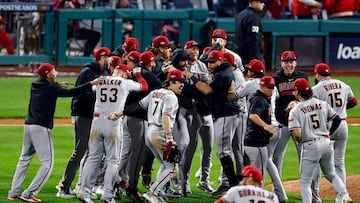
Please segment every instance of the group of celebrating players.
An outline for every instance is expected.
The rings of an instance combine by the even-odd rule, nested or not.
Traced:
[[[311,89],[306,73],[296,70],[296,54],[292,51],[284,51],[281,55],[281,68],[272,76],[266,76],[264,61],[254,58],[244,68],[240,56],[227,48],[227,32],[216,28],[211,34],[211,46],[204,48],[201,55],[199,42],[188,40],[182,48],[172,49],[168,37],[160,35],[154,38],[151,45],[142,53],[138,52],[139,44],[137,38],[129,37],[112,53],[107,47],[99,47],[94,53],[94,60],[85,65],[78,77],[75,86],[81,90],[60,94],[59,90],[50,97],[72,96],[72,119],[75,135],[74,151],[68,163],[62,179],[57,187],[57,197],[67,199],[77,197],[81,202],[90,203],[98,197],[92,193],[100,188],[102,202],[114,202],[120,193],[124,193],[133,202],[144,202],[144,198],[151,203],[167,202],[169,198],[178,198],[191,195],[189,175],[199,136],[201,141],[201,164],[196,174],[199,178],[197,188],[215,196],[228,192],[215,202],[287,202],[288,198],[281,181],[282,164],[288,141],[292,137],[295,142],[300,163],[301,191],[303,202],[321,202],[319,191],[320,167],[336,191],[336,202],[352,202],[346,189],[346,177],[344,160],[347,137],[346,109],[354,107],[358,102],[349,85],[330,77],[330,68],[326,63],[315,64],[314,71],[317,84]],[[53,167],[53,142],[37,146],[34,142],[44,142],[31,137],[27,147],[31,152],[23,150],[8,196],[8,200],[19,199],[31,202],[40,202],[36,195],[45,183]],[[41,163],[43,168],[29,187],[20,195],[20,190],[30,159],[28,154],[43,153],[52,151]],[[222,169],[219,175],[220,185],[215,189],[211,188],[210,177],[213,141]],[[54,77],[50,77],[55,68],[50,64],[42,64],[38,71],[41,79],[62,90],[67,84],[57,83]],[[34,131],[33,125],[51,129],[53,125],[44,125],[35,109],[29,108],[25,130]],[[263,190],[264,178],[267,170],[274,184],[274,193]],[[152,171],[154,158],[161,163],[155,179]],[[139,176],[148,191],[142,195],[138,191]],[[74,191],[70,188],[79,167],[80,175]],[[50,115],[46,118],[52,122],[55,103]],[[95,87],[89,88],[89,82]],[[39,150],[48,147],[45,151]]]

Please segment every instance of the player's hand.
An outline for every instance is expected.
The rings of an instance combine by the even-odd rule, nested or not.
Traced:
[[[271,135],[275,134],[278,128],[278,127],[271,125],[266,125],[264,128],[264,130],[271,134]]]
[[[102,83],[105,79],[105,77],[103,76],[100,77],[95,79],[90,82],[91,85],[96,85]]]
[[[298,103],[298,102],[294,100],[295,101],[291,101],[287,106],[285,109],[285,112],[290,112],[290,110],[294,108]]]
[[[60,87],[65,88],[66,88],[70,85],[74,85],[74,83],[72,82],[57,82]]]
[[[108,119],[113,120],[111,121],[116,121],[117,120],[123,116],[123,113],[121,112],[113,112],[108,115]]]
[[[136,75],[141,73],[141,68],[139,67],[135,67],[137,68],[133,68],[132,71],[133,74]]]
[[[186,70],[183,71],[183,75],[188,79],[190,79],[193,75],[193,73],[186,69]]]
[[[229,101],[234,101],[240,98],[238,96],[235,92],[232,93],[228,93],[227,98]]]

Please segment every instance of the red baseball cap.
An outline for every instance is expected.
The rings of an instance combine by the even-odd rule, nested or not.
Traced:
[[[120,64],[116,66],[115,69],[119,69],[125,72],[129,75],[131,72],[130,68],[126,65],[124,64]]]
[[[139,62],[144,65],[146,65],[150,63],[151,61],[155,61],[155,57],[153,53],[149,51],[146,51],[142,53],[141,54],[139,59],[141,60]]]
[[[260,80],[260,86],[262,87],[266,87],[272,89],[273,89],[275,85],[275,81],[273,77],[271,76],[263,76]]]
[[[222,38],[226,40],[227,40],[227,34],[224,30],[220,29],[217,29],[213,30],[212,34],[212,38]]]
[[[320,64],[316,64],[314,68],[314,73],[324,74],[325,75],[329,75],[331,70],[330,69],[329,65],[328,65],[325,63],[318,63]]]
[[[0,24],[4,24],[5,22],[5,18],[1,16],[0,17]]]
[[[111,51],[106,47],[102,47],[98,48],[97,50],[95,50],[94,54],[94,58],[97,60],[101,60],[99,59],[103,56],[109,56],[111,55]]]
[[[131,37],[127,37],[124,42],[123,44],[123,48],[128,52],[133,51],[137,51],[139,47],[139,43],[137,38]]]
[[[51,64],[49,63],[44,63],[40,65],[37,71],[40,76],[42,77],[46,77],[48,73],[52,71],[52,70],[56,68]]]
[[[140,58],[141,53],[137,51],[132,51],[127,55],[127,59],[130,60],[135,61],[133,62],[138,63]]]
[[[263,176],[260,171],[257,167],[250,165],[248,165],[244,167],[241,173],[243,175],[241,176],[247,177],[251,177],[256,181],[260,183],[262,182],[263,178]]]
[[[202,53],[203,55],[207,53],[212,47],[210,46],[208,46],[204,48]]]
[[[233,65],[235,64],[235,60],[234,55],[228,52],[225,52],[223,53],[224,61],[226,61]]]
[[[258,59],[253,59],[249,62],[248,67],[248,69],[253,72],[256,73],[264,73],[265,71],[265,64],[263,63],[264,62]]]
[[[171,71],[170,71],[167,76],[167,80],[172,81],[179,81],[184,82],[185,79],[183,74],[182,71],[175,69]]]
[[[281,55],[281,61],[290,60],[296,60],[296,56],[294,51],[284,51]]]
[[[221,61],[221,63],[224,59],[223,53],[217,50],[212,50],[208,55],[207,59],[205,61],[210,62]]]
[[[300,91],[307,90],[311,89],[311,88],[308,81],[306,79],[302,78],[299,78],[295,80],[294,85],[294,89]]]
[[[189,40],[191,41],[187,41],[184,46],[184,49],[186,49],[190,48],[194,46],[200,47],[199,43],[194,40]]]
[[[161,46],[168,46],[170,45],[170,41],[169,41],[168,37],[160,35],[156,37],[155,37],[152,42],[152,45],[157,48]]]
[[[122,61],[121,57],[117,56],[111,56],[112,59],[111,66],[115,67],[120,64],[122,63]]]

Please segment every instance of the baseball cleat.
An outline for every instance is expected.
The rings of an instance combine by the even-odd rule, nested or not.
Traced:
[[[230,188],[230,186],[222,183],[221,185],[220,183],[220,185],[216,190],[211,193],[214,197],[215,196],[220,194],[226,191]]]
[[[83,203],[94,203],[91,198],[83,198],[81,195],[77,197],[78,200]]]
[[[42,202],[42,201],[33,195],[34,196],[25,196],[21,195],[20,197],[19,195],[19,199],[20,199],[26,202]]]
[[[19,195],[14,195],[12,196],[8,196],[7,199],[10,200],[18,200],[19,199]]]
[[[59,190],[56,194],[57,197],[65,199],[73,199],[74,197],[74,195],[69,192],[68,193],[62,190]]]
[[[210,193],[214,192],[214,190],[210,185],[208,182],[206,182],[200,181],[202,182],[198,182],[197,185],[198,189],[202,190],[206,192]]]
[[[162,203],[167,202],[163,200],[163,199],[149,191],[149,192],[144,193],[143,196],[145,199],[151,203]]]

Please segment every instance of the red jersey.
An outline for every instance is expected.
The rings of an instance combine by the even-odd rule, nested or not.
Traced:
[[[0,51],[2,48],[6,48],[8,53],[9,54],[13,55],[15,52],[14,53],[14,48],[12,43],[12,39],[11,39],[10,35],[3,30],[0,30]]]
[[[355,12],[359,5],[359,0],[324,0],[323,3],[323,8],[327,10],[328,16],[330,18],[340,17],[353,16],[354,14],[354,10]]]

